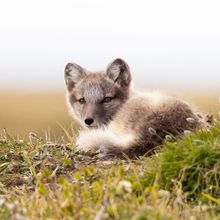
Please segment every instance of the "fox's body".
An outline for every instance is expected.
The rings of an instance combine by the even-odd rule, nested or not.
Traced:
[[[105,154],[132,153],[137,154],[141,154],[160,144],[167,135],[177,135],[187,130],[194,130],[199,124],[199,119],[188,104],[174,97],[167,96],[159,93],[151,93],[143,94],[135,93],[130,89],[131,75],[128,65],[122,59],[117,59],[108,66],[106,72],[96,73],[89,73],[81,67],[73,63],[66,66],[65,77],[68,90],[68,100],[70,112],[83,126],[88,128],[81,132],[77,140],[77,146],[79,150],[95,152],[98,151]]]

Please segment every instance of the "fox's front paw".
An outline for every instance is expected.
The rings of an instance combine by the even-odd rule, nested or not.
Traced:
[[[76,146],[79,151],[88,152],[96,153],[95,152],[100,148],[97,145],[97,138],[94,138],[94,136],[92,136],[87,133],[85,134],[86,133],[81,133],[77,139],[76,142]]]
[[[77,150],[84,152],[95,152],[96,150],[94,149],[97,149],[88,144],[83,142],[77,141],[76,144]]]

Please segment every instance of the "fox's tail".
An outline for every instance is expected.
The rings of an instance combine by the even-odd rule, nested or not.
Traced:
[[[135,136],[132,134],[127,133],[125,134],[117,134],[109,129],[110,128],[101,128],[99,129],[98,129],[82,131],[77,139],[76,144],[78,149],[82,151],[89,152],[93,152],[100,151],[100,153],[106,154],[110,154],[125,153],[133,147],[135,143]]]

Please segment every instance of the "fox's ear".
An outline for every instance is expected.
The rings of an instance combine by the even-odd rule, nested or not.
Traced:
[[[84,77],[86,76],[86,70],[80,66],[74,63],[68,63],[65,68],[65,80],[68,91],[70,91],[74,88],[75,84],[79,81]]]
[[[118,58],[113,61],[113,62],[108,65],[106,72],[108,77],[113,80],[113,81],[121,86],[129,86],[131,79],[130,69],[127,63],[123,60],[119,58]]]

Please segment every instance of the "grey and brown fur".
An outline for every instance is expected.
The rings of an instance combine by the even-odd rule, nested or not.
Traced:
[[[106,71],[100,72],[90,72],[74,63],[67,64],[65,71],[65,80],[67,87],[68,106],[72,116],[76,119],[85,127],[84,131],[81,131],[77,139],[77,148],[82,151],[99,152],[103,154],[118,154],[122,153],[129,154],[143,154],[161,143],[167,134],[174,135],[182,134],[186,130],[193,130],[197,128],[199,124],[199,119],[187,103],[177,98],[168,96],[158,93],[149,93],[143,94],[133,92],[131,88],[131,75],[129,67],[127,63],[121,59],[116,59],[108,65]]]

